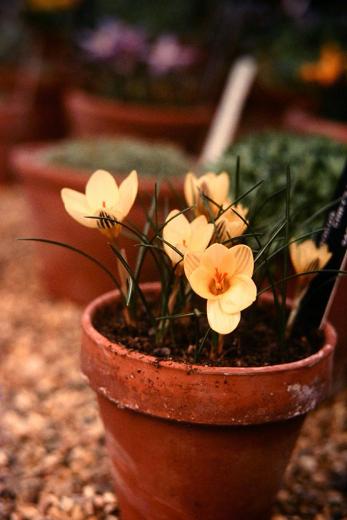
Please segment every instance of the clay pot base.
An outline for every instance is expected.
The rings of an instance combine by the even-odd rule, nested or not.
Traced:
[[[115,481],[116,491],[121,506],[122,520],[269,520],[272,501],[303,422],[303,417],[281,422],[250,426],[210,426],[168,421],[118,408],[109,400],[100,396],[98,401],[102,418],[105,425],[107,445],[112,462],[112,473]],[[263,475],[259,479],[259,469]]]

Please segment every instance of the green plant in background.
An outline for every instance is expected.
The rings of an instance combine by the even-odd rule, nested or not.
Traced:
[[[261,213],[264,225],[269,221],[273,221],[274,215],[279,215],[284,201],[287,170],[290,165],[292,181],[292,231],[302,231],[306,220],[316,212],[328,204],[334,193],[336,183],[340,175],[347,156],[347,146],[324,137],[316,136],[308,136],[277,132],[266,132],[249,136],[233,145],[213,167],[218,170],[225,170],[233,176],[237,167],[238,157],[240,161],[239,190],[244,193],[260,180],[264,180],[257,192],[253,204],[255,208],[261,201],[267,201]],[[313,228],[321,225],[325,215],[322,211],[316,218],[310,220],[309,224]],[[282,189],[283,195],[278,194]]]
[[[91,171],[99,168],[115,172],[126,173],[129,169],[129,163],[136,170],[148,176],[160,176],[164,177],[180,175],[184,175],[190,166],[190,160],[180,149],[168,144],[151,144],[136,140],[109,138],[102,138],[96,140],[84,139],[68,141],[48,147],[45,151],[40,153],[40,159],[47,163]]]

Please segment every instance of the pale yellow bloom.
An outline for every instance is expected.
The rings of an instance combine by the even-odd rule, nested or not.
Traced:
[[[245,231],[247,227],[247,222],[246,218],[248,213],[248,208],[246,208],[240,204],[237,204],[232,206],[226,211],[216,220],[216,224],[218,227],[221,236],[221,240],[225,240],[237,237],[242,235]],[[226,208],[230,206],[230,203],[225,203],[223,207]]]
[[[167,217],[165,226],[163,230],[164,248],[171,261],[174,266],[181,262],[182,258],[169,244],[175,247],[184,256],[187,251],[193,251],[201,254],[207,247],[214,231],[214,225],[208,223],[206,217],[202,215],[196,218],[190,223],[184,215],[176,209],[171,211]],[[181,274],[183,269],[178,269],[176,274]],[[182,267],[184,262],[181,263]]]
[[[247,245],[238,245],[229,249],[221,244],[213,244],[202,254],[187,252],[184,259],[184,267],[186,275],[193,290],[201,297],[207,299],[207,316],[210,327],[215,331],[221,334],[227,334],[233,331],[239,323],[241,315],[241,311],[251,305],[256,299],[257,290],[252,278],[254,267],[253,253]]]
[[[292,263],[296,273],[300,273],[322,269],[330,259],[331,255],[326,244],[322,245],[318,247],[313,240],[307,240],[299,244],[296,242],[290,243],[290,255]]]
[[[333,44],[327,44],[322,47],[319,59],[317,62],[305,63],[300,67],[299,72],[300,77],[305,81],[310,82],[316,82],[326,86],[331,85],[336,82],[346,69],[346,55],[341,51],[337,45]]]
[[[90,177],[86,185],[85,194],[79,192],[68,188],[61,189],[61,196],[67,213],[79,223],[90,228],[96,228],[110,238],[116,237],[120,231],[120,225],[115,221],[122,222],[130,211],[134,203],[138,189],[138,179],[136,171],[132,171],[121,183],[119,187],[111,174],[103,170],[97,170]],[[85,217],[102,217],[106,219],[114,219],[114,222],[107,220],[91,218]]]
[[[185,176],[184,191],[186,201],[189,207],[195,205],[197,214],[206,214],[209,218],[210,214],[215,215],[227,200],[229,192],[230,184],[229,176],[225,171],[217,175],[217,174],[210,172],[205,174],[198,178],[191,172]],[[203,198],[202,194],[205,195],[215,203],[209,202]]]

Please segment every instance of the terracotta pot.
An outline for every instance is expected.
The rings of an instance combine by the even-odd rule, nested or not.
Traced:
[[[34,74],[28,69],[22,69],[16,70],[0,70],[0,94],[5,93],[2,100],[0,96],[0,183],[11,179],[11,170],[9,162],[9,155],[14,145],[27,141],[61,137],[64,133],[64,126],[61,96],[62,82],[53,78]]]
[[[0,166],[0,182],[5,182],[10,179],[9,154],[12,146],[17,143],[35,137],[35,128],[32,123],[32,108],[28,100],[23,97],[22,90],[17,87],[16,76],[14,71],[6,70],[0,70]]]
[[[93,325],[93,317],[98,309],[118,299],[118,294],[112,291],[92,302],[84,312],[81,360],[82,368],[97,396],[105,429],[115,483],[123,520],[258,520],[269,518],[271,507],[305,416],[327,395],[329,389],[336,333],[329,324],[325,329],[325,345],[319,352],[303,360],[281,365],[255,368],[214,367],[191,365],[170,361],[159,361],[155,357],[128,350],[120,344],[113,343],[97,332]],[[148,293],[158,294],[157,284],[147,284],[143,289]]]
[[[347,385],[347,335],[346,318],[345,314],[347,303],[347,277],[343,276],[340,280],[333,304],[329,314],[329,319],[337,331],[338,337],[338,344],[336,350],[336,356],[334,386],[336,390],[343,388]],[[287,129],[304,134],[313,134],[322,135],[342,142],[347,143],[347,124],[339,123],[321,118],[317,117],[309,112],[302,111],[302,110],[295,108],[288,110],[284,118],[284,124]]]
[[[120,102],[109,100],[76,90],[68,92],[65,98],[66,112],[72,135],[81,137],[105,134],[118,135],[126,135],[148,139],[153,139],[171,141],[183,146],[188,152],[199,152],[201,148],[213,115],[213,107],[204,105],[190,107],[158,107]]]
[[[107,240],[99,232],[87,228],[74,221],[65,211],[60,196],[60,191],[64,186],[84,192],[86,183],[91,172],[47,164],[40,160],[40,154],[49,145],[45,144],[36,144],[17,147],[11,155],[11,162],[15,173],[22,184],[27,199],[31,208],[33,218],[31,236],[64,242],[90,254],[107,266],[113,273],[117,274],[115,256],[107,245]],[[66,298],[81,304],[85,304],[102,293],[113,288],[111,279],[93,263],[77,254],[62,248],[44,244],[37,244],[37,253],[40,264],[41,283],[52,297]],[[145,223],[145,214],[143,208],[149,208],[153,196],[155,179],[149,177],[141,178],[139,194],[136,202],[128,217],[141,230]],[[139,249],[135,241],[128,238],[123,233],[119,241],[120,247],[125,247],[130,265],[134,267]],[[159,218],[163,218],[164,206],[174,207],[176,198],[169,186],[162,182],[161,187],[161,205],[158,212]],[[147,253],[147,260],[142,271],[141,281],[157,280],[157,270]],[[183,190],[182,181],[171,178],[179,193]],[[125,175],[114,174],[118,183]]]
[[[346,143],[347,141],[347,124],[325,119],[315,115],[309,111],[305,111],[299,108],[295,107],[294,108],[288,109],[284,115],[283,120],[283,126],[287,129],[306,134],[314,134],[321,135]]]

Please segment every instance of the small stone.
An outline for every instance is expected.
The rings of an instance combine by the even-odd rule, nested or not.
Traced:
[[[86,497],[94,497],[95,493],[95,490],[93,486],[89,485],[88,485],[83,488],[83,495]]]
[[[71,511],[74,505],[74,500],[73,502],[72,498],[65,496],[64,495],[61,499],[60,504],[63,510],[68,513],[69,512]]]

